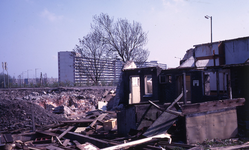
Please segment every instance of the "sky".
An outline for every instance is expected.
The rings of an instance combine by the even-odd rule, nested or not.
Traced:
[[[8,74],[16,78],[20,75],[31,78],[39,75],[41,72],[49,77],[58,78],[58,51],[72,51],[78,43],[78,40],[90,32],[90,26],[93,21],[93,16],[103,13],[107,14],[115,20],[120,18],[141,23],[144,32],[148,32],[148,44],[144,47],[150,51],[150,55],[147,61],[157,61],[168,65],[168,68],[174,68],[178,66],[186,51],[195,45],[205,43],[209,43],[211,39],[210,19],[205,18],[206,15],[212,16],[212,34],[213,42],[249,36],[249,0],[71,0],[0,0],[0,62],[7,62],[8,68]],[[1,74],[4,69],[0,68]]]

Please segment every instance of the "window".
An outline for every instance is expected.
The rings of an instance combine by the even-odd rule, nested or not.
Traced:
[[[149,96],[153,94],[153,86],[152,79],[152,75],[145,75],[144,77],[145,85],[144,83],[145,87],[145,95],[149,95]]]
[[[170,75],[160,75],[159,78],[160,85],[161,84],[171,83],[172,82],[171,79],[172,81],[172,76]]]
[[[166,75],[160,75],[159,78],[159,82],[162,84],[168,83],[166,81]]]

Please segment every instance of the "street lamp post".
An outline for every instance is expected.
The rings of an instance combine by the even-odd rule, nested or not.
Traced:
[[[212,43],[212,16],[211,16],[205,15],[207,16],[203,16],[207,19],[210,19],[210,23],[211,33],[211,45]]]
[[[181,58],[179,57],[173,57],[180,60],[179,64],[181,65]]]

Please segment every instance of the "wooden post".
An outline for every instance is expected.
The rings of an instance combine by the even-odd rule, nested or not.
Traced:
[[[225,95],[225,80],[226,82],[225,78],[226,76],[224,71],[223,73],[223,95]]]
[[[183,76],[183,96],[184,104],[187,104],[187,100],[186,87],[186,74],[184,71]]]
[[[216,74],[216,81],[217,93],[218,98],[220,95],[219,80],[219,71],[217,69]]]
[[[228,77],[228,82],[229,94],[229,98],[232,99],[233,99],[232,94],[231,80],[231,72],[229,70]]]

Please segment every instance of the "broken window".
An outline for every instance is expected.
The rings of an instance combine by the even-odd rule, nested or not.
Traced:
[[[204,74],[204,79],[205,89],[204,91],[206,96],[214,95],[218,96],[219,95],[226,95],[227,97],[228,75],[228,74],[226,70],[222,70],[224,71],[216,72],[209,72]]]
[[[159,82],[162,84],[168,83],[166,81],[166,75],[160,75],[159,78]]]
[[[160,84],[171,83],[172,77],[171,75],[161,75],[160,74],[159,79]]]
[[[209,96],[210,94],[210,77],[209,73],[205,73],[204,76],[204,82],[205,86],[204,87],[205,95]]]
[[[145,95],[152,95],[153,93],[153,88],[152,79],[152,75],[145,75],[144,77],[145,85],[144,83],[145,87]]]
[[[140,80],[139,76],[131,76],[130,79],[130,91],[129,100],[129,104],[138,103],[140,102]]]
[[[167,79],[170,84],[172,81],[172,76],[171,75],[167,75]]]

